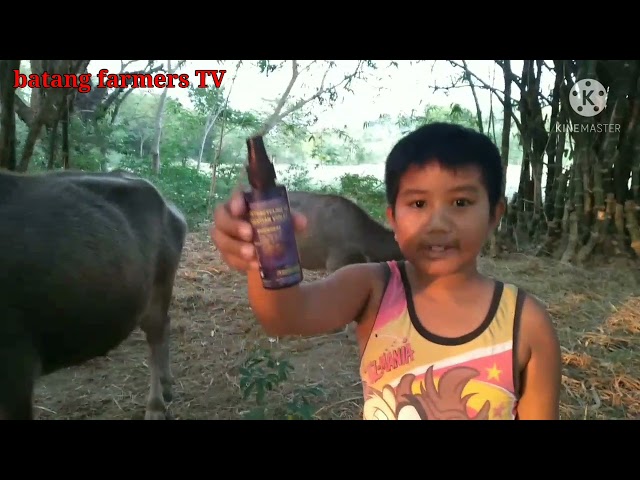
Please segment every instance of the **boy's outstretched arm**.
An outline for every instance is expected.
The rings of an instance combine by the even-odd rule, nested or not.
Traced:
[[[255,248],[252,242],[253,235],[251,226],[246,220],[247,208],[241,191],[237,189],[225,203],[216,207],[211,233],[211,237],[225,263],[235,270],[246,273],[248,278],[248,290],[250,304],[258,320],[268,334],[281,336],[286,335],[310,335],[332,332],[356,320],[367,305],[378,275],[383,275],[378,264],[364,264],[347,266],[337,271],[320,281],[305,283],[279,290],[268,290],[263,288],[258,268]],[[306,218],[292,211],[296,232],[304,231],[306,224]]]
[[[520,339],[524,343],[528,358],[521,377],[522,395],[518,405],[518,420],[559,420],[559,398],[560,394],[562,365],[559,341],[554,326],[548,313],[542,304],[528,295],[524,302],[521,318]]]
[[[259,274],[254,268],[248,272],[248,289],[250,305],[258,320],[268,334],[277,336],[292,335],[312,335],[332,332],[356,320],[367,306],[376,276],[382,273],[379,264],[357,264],[343,267],[323,279],[280,290],[267,290],[263,288]]]

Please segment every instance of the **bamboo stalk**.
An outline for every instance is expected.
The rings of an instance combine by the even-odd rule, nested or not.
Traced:
[[[640,228],[637,217],[638,206],[633,200],[627,200],[625,203],[624,208],[626,223],[626,227],[629,233],[631,240],[631,248],[640,259]]]

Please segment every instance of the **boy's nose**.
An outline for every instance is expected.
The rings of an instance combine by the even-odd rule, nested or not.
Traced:
[[[447,213],[445,209],[439,208],[431,211],[428,217],[426,222],[425,229],[427,233],[440,232],[450,232],[453,227],[450,217]]]

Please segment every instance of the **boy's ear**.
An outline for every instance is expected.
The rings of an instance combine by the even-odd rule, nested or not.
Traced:
[[[386,217],[389,224],[394,231],[395,231],[396,226],[393,208],[392,206],[388,205],[386,209]]]
[[[491,220],[491,230],[495,229],[499,224],[506,210],[506,204],[505,197],[501,197],[499,201],[498,201],[494,210],[494,214]]]

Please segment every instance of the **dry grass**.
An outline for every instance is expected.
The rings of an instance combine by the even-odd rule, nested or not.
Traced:
[[[259,348],[267,349],[293,363],[292,379],[270,397],[271,404],[284,404],[291,394],[305,386],[316,386],[325,394],[316,400],[319,419],[357,419],[361,411],[361,388],[358,376],[357,349],[354,341],[341,334],[303,339],[288,339],[271,342],[258,326],[248,307],[244,279],[221,264],[205,233],[190,234],[176,287],[172,313],[172,367],[176,382],[171,412],[176,419],[237,419],[254,406],[256,401],[242,399],[238,377],[240,365]],[[564,366],[561,415],[563,419],[640,419],[640,298],[637,279],[626,269],[581,270],[552,261],[521,256],[499,261],[481,260],[482,270],[507,282],[513,281],[535,295],[547,305],[556,323],[562,345]],[[148,351],[142,333],[137,332],[107,357],[93,360],[81,367],[61,371],[40,380],[35,395],[36,416],[41,419],[139,419],[143,417],[149,379],[147,360]],[[307,272],[307,280],[319,276]]]
[[[631,419],[640,418],[640,325],[640,295],[637,273],[629,267],[619,266],[584,269],[563,265],[555,261],[514,255],[510,260],[494,262],[483,258],[482,266],[484,271],[505,281],[515,283],[529,291],[545,304],[555,323],[562,349],[563,367],[561,406],[561,419]]]

